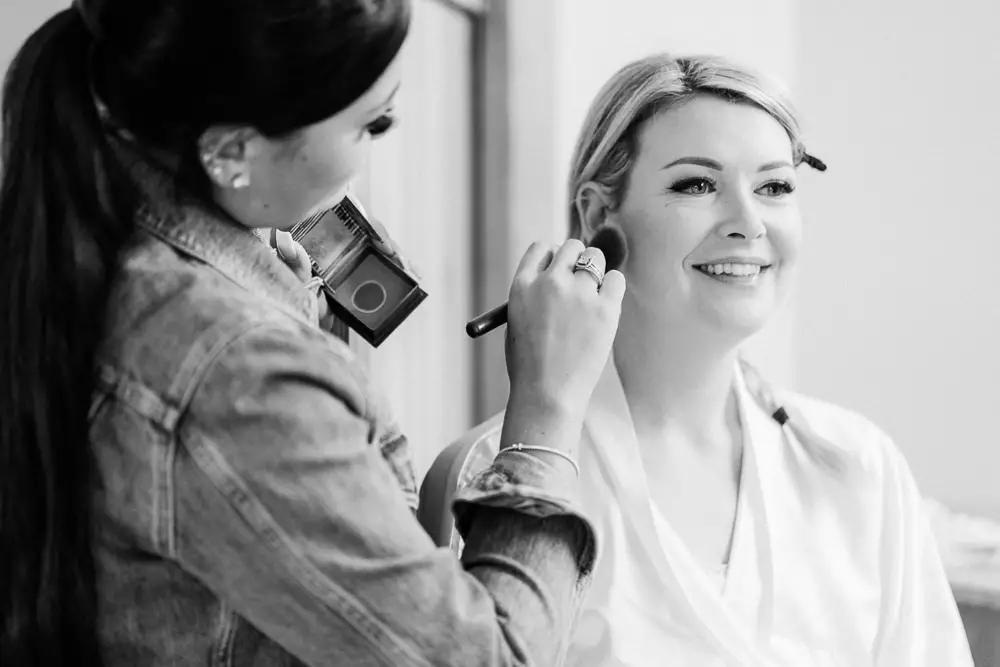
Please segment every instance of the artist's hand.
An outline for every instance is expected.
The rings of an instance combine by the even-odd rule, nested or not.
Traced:
[[[277,255],[295,274],[304,283],[312,278],[311,264],[307,253],[303,246],[294,240],[290,233],[275,229],[271,229],[270,244],[275,250]],[[318,301],[319,323],[324,330],[329,330],[332,325],[333,319],[325,293],[320,290]]]
[[[603,272],[606,259],[598,248],[585,249],[583,243],[574,239],[555,249],[535,243],[525,254],[515,275],[510,293],[507,332],[507,366],[511,383],[504,437],[527,444],[542,444],[571,452],[579,439],[579,430],[593,391],[608,361],[617,328],[626,286],[624,276],[617,270],[608,271],[600,287],[593,276],[584,271],[574,272],[574,264],[585,251]]]

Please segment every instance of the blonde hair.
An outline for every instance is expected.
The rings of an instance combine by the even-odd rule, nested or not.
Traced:
[[[675,57],[668,54],[657,54],[630,63],[618,70],[603,87],[591,105],[578,138],[572,158],[569,180],[569,230],[572,237],[580,237],[583,230],[577,206],[582,185],[592,182],[602,188],[612,209],[619,205],[627,188],[629,176],[639,151],[638,136],[643,126],[659,113],[678,107],[699,96],[711,95],[736,103],[750,104],[764,110],[782,125],[790,137],[795,165],[805,163],[824,171],[826,165],[806,153],[796,113],[781,85],[722,58],[713,56]]]
[[[823,172],[827,165],[806,152],[796,113],[783,88],[776,82],[717,56],[675,57],[668,54],[657,54],[629,63],[612,76],[599,92],[588,111],[573,154],[569,180],[569,230],[571,236],[581,238],[583,229],[578,206],[582,186],[592,182],[602,189],[612,210],[621,205],[639,149],[638,136],[644,125],[658,114],[680,106],[699,96],[711,95],[734,103],[752,105],[766,112],[782,125],[789,137],[795,166],[804,163]],[[780,402],[774,390],[744,358],[740,363],[747,389],[757,402],[780,425],[787,435],[796,439],[814,462],[824,469],[839,476],[852,472],[853,466],[843,450],[814,431],[794,407]]]

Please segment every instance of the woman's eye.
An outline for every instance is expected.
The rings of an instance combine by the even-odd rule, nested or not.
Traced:
[[[715,183],[709,179],[700,177],[685,179],[674,184],[670,188],[671,191],[687,194],[696,195],[703,195],[715,192],[716,188]]]
[[[395,117],[387,113],[377,118],[366,126],[366,130],[371,137],[377,137],[386,133],[395,125]]]
[[[791,183],[783,181],[773,181],[763,185],[757,189],[757,193],[770,197],[781,197],[793,193],[796,189]]]

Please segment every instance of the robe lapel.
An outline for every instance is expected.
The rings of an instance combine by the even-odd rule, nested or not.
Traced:
[[[730,664],[746,667],[768,664],[758,651],[756,642],[734,616],[717,590],[713,589],[709,580],[664,520],[658,521],[650,501],[649,490],[638,441],[616,367],[611,359],[596,389],[586,419],[583,447],[591,450],[584,453],[604,469],[611,493],[620,506],[629,532],[642,547],[653,564],[657,581],[647,585],[663,587],[665,593],[683,602],[681,606],[690,616],[690,627],[718,648]],[[758,538],[759,530],[754,532],[754,542]]]
[[[773,627],[775,600],[775,567],[773,526],[772,522],[774,503],[769,499],[768,489],[773,489],[781,483],[776,474],[780,452],[785,445],[783,428],[759,404],[749,391],[741,370],[737,365],[735,372],[735,385],[744,437],[745,492],[745,498],[751,509],[754,552],[752,558],[747,558],[742,564],[746,569],[732,574],[756,587],[756,610],[757,640],[765,644],[769,642]]]

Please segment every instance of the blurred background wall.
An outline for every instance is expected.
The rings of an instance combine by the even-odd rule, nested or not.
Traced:
[[[777,382],[860,411],[884,428],[904,451],[924,492],[958,509],[1000,518],[1000,441],[994,421],[1000,372],[1000,299],[994,255],[1000,247],[1000,212],[989,194],[999,179],[1000,126],[996,111],[1000,104],[1000,6],[990,0],[797,2],[793,0],[721,0],[713,4],[647,0],[542,0],[546,13],[535,7],[535,0],[507,0],[515,49],[522,24],[548,17],[553,22],[547,59],[534,58],[535,68],[554,68],[555,92],[535,107],[547,120],[532,123],[555,128],[551,139],[533,143],[542,163],[555,163],[556,198],[547,190],[533,195],[537,221],[557,239],[563,232],[566,173],[571,150],[588,104],[604,81],[623,63],[655,51],[722,54],[777,76],[789,86],[801,113],[809,148],[831,166],[824,174],[804,170],[800,190],[807,225],[797,292],[782,315],[748,347],[751,355]]]
[[[415,0],[414,34],[405,47],[406,79],[400,101],[402,127],[378,144],[369,175],[358,187],[372,213],[384,221],[423,275],[431,299],[377,352],[354,343],[384,388],[415,445],[418,471],[422,474],[441,448],[478,420],[502,408],[506,390],[500,331],[474,344],[463,334],[465,320],[504,299],[511,274],[522,251],[534,238],[561,240],[565,227],[565,180],[572,145],[589,101],[606,78],[626,61],[655,51],[719,52],[785,80],[801,109],[809,149],[831,165],[827,173],[804,172],[801,190],[806,217],[806,243],[797,293],[782,316],[750,346],[752,356],[778,382],[861,411],[889,432],[905,452],[925,493],[955,508],[1000,517],[1000,448],[994,419],[1000,361],[1000,311],[994,255],[1000,248],[1000,216],[989,192],[999,179],[1000,44],[997,39],[1000,11],[992,0],[842,0],[832,3],[785,0],[719,0],[714,3],[634,0]],[[0,65],[5,63],[26,35],[67,0],[0,0]]]
[[[806,220],[805,242],[797,293],[788,310],[750,348],[776,381],[858,410],[884,428],[903,449],[924,492],[955,507],[1000,517],[1000,441],[994,421],[998,399],[1000,303],[995,255],[1000,248],[1000,212],[990,193],[1000,177],[1000,122],[996,119],[1000,100],[1000,5],[990,0],[843,0],[835,3],[786,0],[724,0],[714,3],[665,2],[657,0],[559,0],[558,43],[559,129],[555,145],[562,184],[573,141],[589,101],[606,78],[625,61],[659,50],[721,53],[784,79],[799,106],[809,148],[831,166],[825,174],[805,170],[801,189]]]
[[[1000,298],[996,254],[1000,247],[1000,211],[992,197],[1000,175],[1000,125],[996,108],[1000,107],[1000,5],[990,0],[913,1],[895,0],[846,0],[835,3],[801,3],[796,87],[815,147],[834,165],[806,188],[805,203],[810,218],[808,250],[796,305],[797,372],[801,389],[862,410],[889,432],[905,452],[925,493],[960,508],[1000,517],[1000,438],[997,427],[1000,369]]]

